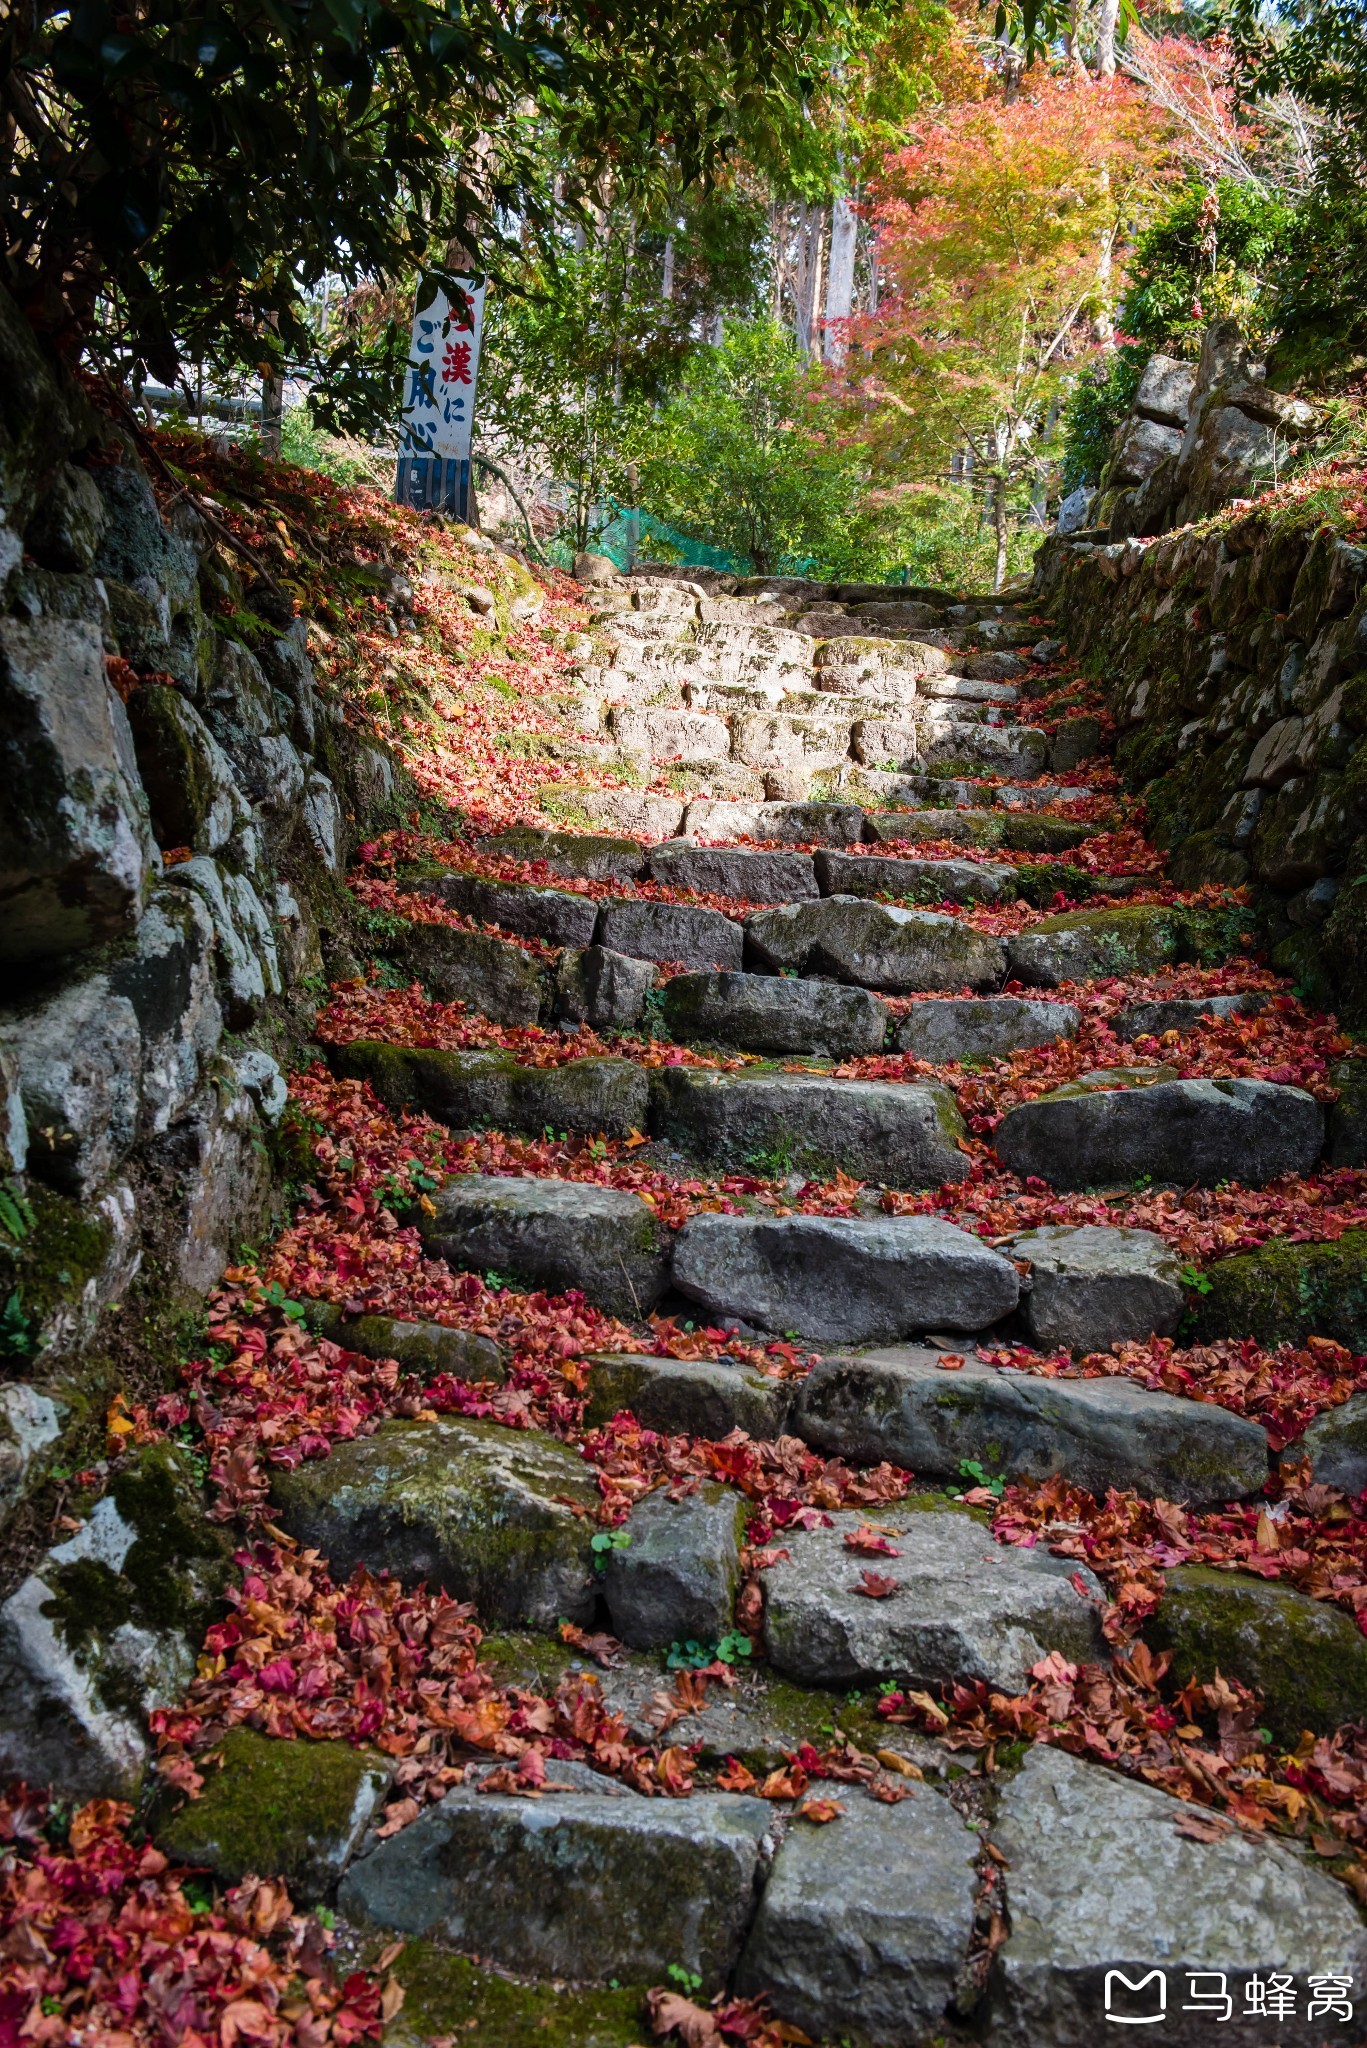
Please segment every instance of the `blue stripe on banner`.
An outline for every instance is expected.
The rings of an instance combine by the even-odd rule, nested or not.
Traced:
[[[468,522],[470,505],[471,464],[469,460],[404,454],[398,458],[395,488],[395,502],[409,504],[419,509],[442,510]]]

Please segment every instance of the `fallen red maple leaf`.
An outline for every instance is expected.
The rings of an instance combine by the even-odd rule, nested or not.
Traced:
[[[861,1579],[851,1590],[856,1594],[875,1599],[891,1598],[899,1589],[899,1582],[866,1569],[861,1575]]]

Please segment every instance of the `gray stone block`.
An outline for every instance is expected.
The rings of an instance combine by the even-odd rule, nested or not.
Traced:
[[[832,1180],[837,1172],[900,1187],[935,1187],[967,1177],[968,1160],[959,1143],[967,1134],[951,1092],[941,1084],[843,1080],[822,1075],[729,1073],[699,1068],[665,1067],[652,1076],[652,1129],[671,1143],[699,1158],[748,1166],[770,1176],[793,1170]]]
[[[671,1034],[676,1040],[714,1042],[756,1052],[825,1054],[836,1058],[878,1052],[882,1047],[889,1017],[884,1005],[867,990],[772,975],[712,972],[678,975],[667,981],[662,994],[662,1015]]]
[[[1158,1181],[1210,1185],[1229,1179],[1258,1187],[1283,1174],[1312,1172],[1320,1157],[1324,1136],[1324,1112],[1311,1094],[1287,1085],[1238,1078],[1225,1080],[1165,1080],[1146,1087],[1110,1088],[1068,1087],[1008,1110],[993,1139],[998,1156],[1011,1172],[1040,1177],[1056,1187],[1075,1188],[1123,1183],[1146,1173]]]
[[[645,1315],[664,1289],[668,1262],[667,1243],[650,1207],[635,1194],[590,1183],[543,1178],[464,1175],[449,1181],[435,1198],[435,1216],[423,1219],[422,1232],[430,1250],[459,1269],[493,1271],[553,1293],[578,1288],[592,1301],[617,1313]]]
[[[717,1643],[732,1627],[739,1576],[745,1505],[742,1496],[724,1486],[705,1486],[674,1501],[667,1492],[652,1492],[633,1507],[621,1531],[631,1540],[608,1554],[603,1586],[614,1635],[635,1649],[666,1649],[675,1642]]]
[[[1074,1005],[1008,996],[973,999],[946,999],[916,1003],[899,1023],[894,1040],[897,1049],[936,1063],[955,1063],[969,1059],[998,1058],[1075,1035],[1080,1013]]]

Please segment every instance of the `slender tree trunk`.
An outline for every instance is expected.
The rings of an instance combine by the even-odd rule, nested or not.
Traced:
[[[834,198],[832,209],[830,251],[825,306],[826,325],[823,340],[823,354],[827,362],[837,364],[844,360],[847,348],[845,325],[852,313],[859,220],[851,196],[840,191]]]
[[[868,283],[867,310],[870,315],[876,315],[879,309],[880,291],[878,248],[876,231],[870,230],[868,241],[869,278]]]
[[[674,294],[675,264],[675,246],[673,234],[669,234],[666,238],[664,249],[661,291],[661,298],[666,301],[672,301]]]
[[[1116,69],[1116,34],[1120,0],[1100,0],[1098,12],[1098,31],[1096,69],[1099,79],[1114,76]]]
[[[1001,590],[1005,584],[1007,567],[1007,484],[1004,469],[995,478],[994,511],[994,523],[995,541],[994,592]]]
[[[808,206],[804,201],[800,207],[798,233],[798,265],[795,283],[795,333],[799,349],[808,356],[814,353],[825,225],[824,210]]]

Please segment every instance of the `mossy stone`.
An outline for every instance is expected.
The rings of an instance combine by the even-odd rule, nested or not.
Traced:
[[[297,1904],[328,1899],[390,1782],[390,1768],[382,1757],[340,1741],[278,1740],[241,1727],[230,1730],[216,1749],[222,1768],[205,1770],[205,1790],[155,1827],[156,1845],[175,1862],[206,1867],[227,1886],[250,1874],[283,1878]]]
[[[1330,1243],[1268,1242],[1256,1250],[1218,1261],[1205,1270],[1211,1289],[1194,1305],[1195,1331],[1200,1339],[1222,1336],[1252,1337],[1269,1346],[1286,1342],[1301,1344],[1310,1334],[1331,1338],[1358,1354],[1367,1351],[1367,1230],[1352,1230]]]
[[[360,1040],[327,1049],[330,1064],[339,1077],[367,1082],[381,1102],[390,1110],[419,1109],[454,1128],[507,1125],[518,1069],[512,1056],[495,1050],[458,1051],[397,1045],[381,1041]]]
[[[1184,1566],[1167,1573],[1162,1604],[1146,1625],[1144,1635],[1153,1648],[1173,1651],[1172,1671],[1178,1683],[1211,1680],[1217,1672],[1262,1694],[1264,1721],[1278,1740],[1293,1746],[1307,1728],[1321,1733],[1367,1718],[1367,1641],[1347,1611],[1280,1584],[1204,1566]]]
[[[434,2038],[467,2039],[481,2048],[630,2048],[649,2037],[644,1987],[612,1988],[520,1981],[423,1940],[409,1940],[393,1964],[393,1974],[405,1991],[404,2005],[386,2035],[393,2048],[422,2048]]]
[[[1000,842],[1007,850],[1022,853],[1053,853],[1070,851],[1083,843],[1098,830],[1098,826],[1029,813],[1010,813],[1005,816]]]

